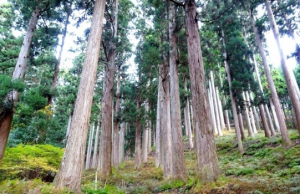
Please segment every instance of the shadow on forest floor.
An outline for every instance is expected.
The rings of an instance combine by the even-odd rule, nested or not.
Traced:
[[[266,193],[300,193],[300,139],[297,131],[293,130],[289,130],[290,137],[294,143],[289,148],[283,147],[280,135],[269,138],[265,138],[262,130],[252,138],[247,138],[243,142],[245,153],[241,156],[237,150],[237,144],[235,139],[234,130],[225,133],[223,137],[216,137],[216,142],[220,167],[222,171],[222,175],[216,182],[204,185],[197,179],[196,164],[196,157],[193,151],[188,149],[188,142],[184,137],[185,157],[189,178],[186,183],[179,180],[164,180],[162,170],[155,167],[154,158],[150,156],[147,163],[137,170],[134,169],[134,161],[130,160],[123,163],[118,170],[113,170],[113,174],[109,177],[103,178],[95,175],[95,170],[88,170],[84,172],[82,183],[82,193],[93,194],[114,193],[179,193],[236,194],[240,194],[251,193],[255,194]],[[69,193],[66,191],[54,189],[51,184],[44,183],[40,179],[31,181],[7,180],[0,182],[0,193]]]

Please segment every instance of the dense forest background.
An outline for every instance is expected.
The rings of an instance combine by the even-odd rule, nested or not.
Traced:
[[[120,0],[30,0],[9,0],[0,4],[0,189],[5,193],[168,193],[300,193],[300,140],[300,94],[299,90],[300,78],[300,2],[296,0],[228,0],[224,1],[216,0],[203,1],[199,0],[144,0],[140,1]],[[278,56],[271,56],[266,40],[266,35],[275,39]],[[282,39],[291,41],[289,54],[282,43]],[[281,65],[272,64],[272,58],[277,58]]]

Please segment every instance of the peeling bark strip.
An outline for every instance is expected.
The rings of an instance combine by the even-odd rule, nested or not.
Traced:
[[[27,62],[29,53],[31,46],[32,38],[33,38],[40,13],[40,11],[37,7],[32,13],[26,33],[23,42],[18,58],[13,74],[12,79],[14,80],[18,79],[22,79],[24,78],[27,66]],[[14,114],[14,110],[13,110],[19,100],[19,92],[13,91],[11,91],[11,92],[7,94],[6,101],[10,101],[13,102],[13,106],[11,111],[8,111],[0,107],[1,112],[0,113],[0,164],[4,155],[5,149],[10,131],[11,127],[12,119]]]
[[[195,120],[195,135],[197,162],[197,169],[200,177],[203,183],[216,180],[219,176],[221,172],[219,167],[212,125],[209,106],[207,97],[202,53],[200,45],[200,40],[199,31],[198,25],[196,21],[196,5],[195,0],[187,0],[185,4],[186,24],[187,36],[188,53],[189,69],[191,84],[192,102],[193,112],[193,116]]]
[[[100,45],[102,30],[103,19],[106,1],[102,0],[96,0],[93,15],[90,34],[86,51],[86,55],[81,76],[73,117],[71,125],[70,135],[68,139],[64,156],[62,160],[60,168],[56,177],[55,186],[58,187],[65,187],[77,193],[81,193],[81,180],[84,163],[85,147],[86,149],[87,132],[90,119],[93,94],[97,70],[99,53],[100,53]]]

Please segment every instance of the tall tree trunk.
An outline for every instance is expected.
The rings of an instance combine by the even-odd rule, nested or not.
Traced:
[[[249,94],[248,90],[246,93],[245,91],[246,101],[247,101],[247,105],[249,112],[253,131],[254,134],[258,133],[257,130],[255,121],[254,116],[255,107],[252,106],[251,108],[250,105],[251,107],[250,102],[250,98],[248,92]]]
[[[67,187],[77,193],[81,193],[81,179],[84,162],[85,149],[86,145],[87,133],[90,118],[93,95],[100,50],[100,44],[102,32],[102,26],[105,7],[105,1],[96,0],[94,10],[90,34],[89,36],[85,59],[81,76],[73,117],[71,125],[70,134],[60,168],[56,177],[56,181],[55,183],[56,187]]]
[[[273,123],[269,110],[268,106],[265,104],[265,109],[269,123],[270,131],[271,132],[271,136],[275,136],[276,134]]]
[[[223,113],[222,104],[220,98],[218,87],[217,85],[215,88],[216,93],[216,97],[219,110],[217,111],[219,111],[219,115],[220,119],[221,130],[225,129],[224,115]]]
[[[105,176],[111,174],[112,168],[112,136],[113,128],[112,130],[113,124],[112,125],[113,117],[113,106],[112,108],[113,100],[113,88],[114,84],[115,62],[116,44],[115,40],[117,36],[118,16],[118,0],[113,0],[113,11],[112,15],[113,17],[112,21],[113,31],[113,37],[109,43],[108,60],[107,67],[106,65],[103,81],[104,86],[104,90],[102,104],[102,129],[100,143],[100,152],[101,154],[99,162],[99,173]]]
[[[185,105],[184,110],[185,126],[188,136],[189,144],[190,149],[193,149],[194,147],[193,139],[192,137],[193,133],[192,135],[191,124],[190,111],[189,107],[190,108],[189,100],[188,96],[185,96]],[[187,78],[185,78],[184,81],[184,90],[187,91]]]
[[[207,97],[205,79],[204,72],[204,68],[200,41],[199,30],[197,20],[194,19],[197,17],[197,8],[195,0],[186,0],[185,3],[186,25],[187,37],[188,53],[189,69],[191,84],[193,115],[195,122],[195,135],[197,163],[197,170],[201,179],[203,183],[216,180],[220,175],[221,172],[219,167],[214,138],[212,123],[210,116],[210,111]]]
[[[242,141],[241,137],[241,133],[239,125],[239,120],[237,110],[236,102],[231,89],[231,81],[232,83],[231,76],[229,66],[226,60],[223,62],[225,63],[225,67],[227,78],[228,83],[229,87],[229,91],[232,108],[232,113],[234,118],[234,122],[235,128],[236,136],[238,143],[238,149],[241,155],[242,154],[244,153]],[[224,36],[224,32],[222,29],[223,45],[224,47],[225,45]],[[227,54],[225,50],[224,54],[227,59]]]
[[[70,7],[67,6],[67,14],[65,24],[64,24],[65,26],[62,37],[62,41],[59,54],[55,68],[52,80],[51,88],[50,89],[51,93],[48,97],[48,105],[52,104],[53,94],[52,94],[56,86],[59,72],[61,61],[63,51],[64,47],[65,39],[67,34],[67,30],[69,22],[69,20],[71,13],[72,12]]]
[[[124,153],[125,137],[126,124],[127,123],[123,122],[121,124],[120,130],[119,145],[119,164],[121,164],[124,160]]]
[[[172,152],[172,137],[170,116],[170,103],[169,84],[170,86],[169,79],[169,72],[168,61],[166,60],[166,56],[164,56],[165,60],[164,59],[163,76],[164,76],[163,81],[163,91],[164,89],[163,98],[163,129],[162,127],[163,133],[163,146],[164,154],[163,152],[164,160],[164,169],[163,167],[165,179],[166,178],[170,178],[172,177],[173,169],[173,164],[172,157],[173,159]]]
[[[86,164],[85,169],[89,169],[91,165],[91,156],[93,144],[94,132],[94,125],[93,123],[90,127],[90,132],[89,136],[88,145],[86,156]]]
[[[143,132],[142,150],[142,162],[145,163],[147,162],[148,156],[148,148],[149,132],[149,120],[150,119],[146,118],[146,120]],[[145,103],[145,111],[147,116],[146,117],[148,117],[149,109],[149,103],[147,100]]]
[[[114,116],[115,114],[113,133],[113,154],[112,159],[113,165],[115,169],[118,169],[119,165],[119,125],[120,121],[119,117],[120,105],[120,97],[121,79],[121,65],[118,65],[117,69],[117,80],[116,99],[115,109]]]
[[[212,98],[213,103],[215,112],[216,123],[218,134],[219,136],[223,136],[223,134],[221,130],[220,116],[218,104],[217,100],[217,96],[215,91],[215,87],[213,74],[211,70],[210,72],[210,82],[211,86]]]
[[[171,115],[172,144],[173,152],[173,178],[177,178],[182,180],[187,181],[188,175],[186,169],[184,154],[182,135],[182,130],[180,102],[179,86],[178,67],[179,60],[178,59],[177,46],[177,42],[175,32],[176,28],[175,5],[173,2],[170,2],[169,7],[169,54],[170,76],[170,103],[172,104]]]
[[[212,97],[213,99],[211,89],[211,83],[209,80],[209,87],[207,91],[208,95],[209,106],[211,111],[210,110],[211,114],[212,122],[213,126],[213,130],[216,135],[218,132],[216,122],[214,107]]]
[[[265,137],[270,138],[270,131],[268,123],[266,116],[265,109],[263,104],[260,104],[259,107],[259,109],[261,116],[262,121],[265,134]]]
[[[141,114],[141,94],[138,94],[137,101],[137,112],[136,123],[135,140],[135,169],[139,169],[140,168],[142,163],[141,159]]]
[[[224,115],[225,119],[224,117],[226,124],[227,130],[230,131],[230,123],[229,119],[228,110],[224,110]],[[226,105],[226,101],[224,93],[223,94],[222,101],[224,107]],[[219,72],[219,77],[221,84],[221,88],[223,87],[222,78],[221,79],[221,75]]]
[[[32,13],[28,26],[18,58],[13,74],[12,78],[13,80],[20,79],[24,79],[25,74],[27,66],[27,61],[29,57],[29,52],[31,47],[32,39],[33,38],[40,13],[40,11],[37,7]],[[6,101],[14,106],[9,109],[8,111],[6,107],[0,107],[0,165],[3,158],[8,138],[11,128],[12,121],[14,113],[14,108],[19,100],[19,92],[15,91],[11,91],[11,92],[7,94],[5,101]]]
[[[266,75],[268,83],[269,88],[271,92],[272,100],[273,100],[279,125],[282,138],[284,144],[288,145],[291,143],[289,137],[287,130],[287,127],[285,122],[284,117],[279,100],[275,86],[267,61],[264,50],[262,44],[261,38],[255,25],[255,22],[253,14],[251,10],[250,11],[250,16],[253,32],[254,30],[255,36],[255,40],[260,52],[264,67],[264,71]],[[255,67],[256,69],[256,73],[257,71],[257,67]]]
[[[244,125],[243,121],[244,123],[243,118],[241,111],[239,114],[238,112],[239,122],[240,131],[241,135],[241,139],[243,140],[247,137],[245,137],[244,129]]]
[[[245,115],[248,128],[248,134],[250,137],[254,137],[254,135],[250,119],[250,115],[249,114],[247,101],[245,96],[245,92],[242,93],[242,94],[244,102],[245,102],[245,106],[244,115]]]
[[[156,125],[156,137],[155,141],[156,146],[155,155],[155,165],[157,168],[161,165],[161,145],[160,143],[162,138],[163,138],[161,134],[162,134],[162,127],[161,123],[162,115],[161,108],[162,110],[162,100],[163,102],[162,95],[163,91],[162,82],[162,67],[160,64],[159,69],[159,74],[158,89],[157,104],[157,108]]]
[[[95,169],[97,168],[97,163],[98,165],[97,160],[98,149],[99,143],[99,135],[101,120],[100,122],[101,118],[99,113],[97,124],[96,132],[95,137],[94,148],[92,162],[92,168]]]
[[[283,71],[287,86],[290,98],[291,98],[292,105],[295,112],[296,119],[297,123],[297,128],[300,135],[300,101],[298,96],[299,92],[299,88],[295,82],[295,78],[293,74],[288,68],[286,64],[286,60],[285,57],[280,41],[278,28],[276,24],[269,0],[265,0],[265,3],[270,23],[277,45],[280,54],[281,60],[281,66]],[[284,136],[287,137],[287,135]],[[288,139],[287,142],[288,144]]]

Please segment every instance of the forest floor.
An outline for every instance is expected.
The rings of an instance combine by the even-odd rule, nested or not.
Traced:
[[[118,170],[114,170],[110,177],[102,178],[96,175],[94,170],[88,170],[84,172],[82,183],[82,193],[92,194],[115,193],[188,193],[225,194],[243,194],[250,193],[254,194],[269,193],[291,193],[300,194],[300,139],[297,131],[293,130],[288,130],[293,143],[288,147],[283,147],[280,135],[269,138],[265,138],[262,130],[252,138],[246,138],[243,142],[245,153],[241,156],[237,150],[237,145],[233,129],[231,132],[225,132],[224,137],[216,137],[216,143],[220,167],[222,171],[222,175],[216,182],[208,184],[203,184],[197,179],[196,166],[196,157],[193,150],[189,150],[187,141],[185,138],[185,156],[189,179],[185,183],[179,180],[164,180],[162,170],[155,167],[154,161],[154,157],[150,157],[147,163],[143,164],[142,168],[135,170],[133,160],[127,161],[122,164]],[[43,183],[41,179],[31,180],[24,180],[5,180],[0,183],[0,193],[68,193],[67,191],[59,190],[53,188],[51,183]]]

